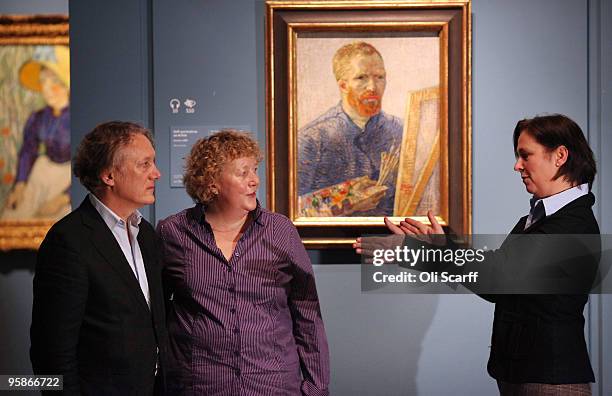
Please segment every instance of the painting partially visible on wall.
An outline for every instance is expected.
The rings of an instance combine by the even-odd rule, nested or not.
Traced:
[[[0,250],[20,248],[37,248],[50,225],[71,211],[69,192],[71,178],[70,161],[70,66],[68,42],[68,18],[64,16],[0,16]]]
[[[309,217],[352,216],[424,216],[428,209],[440,214],[440,192],[448,184],[440,181],[439,134],[440,37],[434,32],[334,33],[303,33],[297,36],[296,48],[297,146],[298,215]],[[422,111],[419,105],[424,94],[429,97],[428,108]]]

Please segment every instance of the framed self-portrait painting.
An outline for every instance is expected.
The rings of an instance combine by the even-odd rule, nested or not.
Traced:
[[[41,16],[0,16],[0,250],[17,249],[36,249],[52,224],[71,211],[69,192],[71,179],[70,160],[70,73],[68,17],[60,15]]]
[[[267,67],[267,159],[268,205],[270,209],[285,214],[294,222],[307,247],[348,246],[360,234],[384,232],[384,216],[396,221],[409,217],[427,222],[427,211],[432,210],[440,223],[461,235],[471,231],[471,47],[470,0],[444,2],[422,1],[397,2],[377,1],[267,1],[266,61]]]

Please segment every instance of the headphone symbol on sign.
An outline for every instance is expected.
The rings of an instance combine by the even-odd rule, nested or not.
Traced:
[[[175,98],[171,99],[169,104],[173,114],[179,113],[178,112],[180,105],[180,100]]]

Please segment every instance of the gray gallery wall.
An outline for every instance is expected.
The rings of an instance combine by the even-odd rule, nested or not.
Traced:
[[[263,2],[251,0],[109,1],[71,1],[72,95],[73,148],[87,130],[100,121],[117,118],[140,121],[155,131],[159,165],[165,175],[158,184],[156,206],[146,211],[151,220],[159,219],[190,204],[183,190],[169,188],[169,126],[246,125],[253,127],[262,145],[265,140]],[[612,6],[609,0],[475,0],[473,4],[473,193],[474,233],[505,233],[528,208],[528,198],[512,169],[513,160],[510,135],[517,119],[543,112],[563,112],[576,120],[583,127],[598,158],[600,174],[596,187],[598,219],[605,233],[612,231],[611,140],[612,32],[608,22],[612,19]],[[473,296],[428,296],[376,295],[360,293],[359,266],[342,264],[342,252],[331,257],[313,251],[319,293],[330,344],[332,363],[332,395],[494,395],[495,383],[485,374],[493,307]],[[0,314],[6,319],[0,327],[0,372],[30,370],[27,361],[27,331],[31,298],[31,277],[26,258],[11,256],[12,271],[0,273]],[[612,394],[612,345],[606,336],[612,329],[612,301],[609,296],[593,296],[587,310],[590,351],[598,379],[595,395]],[[198,102],[195,114],[171,115],[168,103],[170,97],[194,97]],[[76,203],[83,199],[84,191],[75,185],[71,193]],[[20,4],[50,4],[31,0]]]

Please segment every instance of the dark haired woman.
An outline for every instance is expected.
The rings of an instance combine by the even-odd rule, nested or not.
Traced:
[[[535,396],[556,395],[572,396],[591,395],[590,384],[594,379],[584,336],[584,322],[583,311],[589,295],[585,292],[572,294],[513,294],[483,295],[484,298],[496,304],[488,372],[497,381],[501,395]],[[592,152],[579,126],[565,115],[549,115],[519,121],[514,131],[513,140],[516,159],[514,170],[518,172],[528,192],[532,194],[530,214],[519,219],[511,234],[530,234],[529,238],[536,239],[539,234],[600,234],[599,228],[591,208],[596,200],[590,191],[596,172],[596,167]],[[387,227],[395,234],[403,234],[431,241],[433,235],[445,234],[443,229],[429,211],[430,226],[408,218],[397,226],[385,219]],[[599,257],[593,250],[571,263],[583,269],[596,267]],[[521,253],[526,258],[514,260],[512,264],[529,262],[530,258],[551,255],[550,249],[540,253],[536,248]],[[499,264],[509,253],[503,244],[499,251],[491,253],[492,263]],[[354,244],[358,254],[362,252],[361,239]]]

